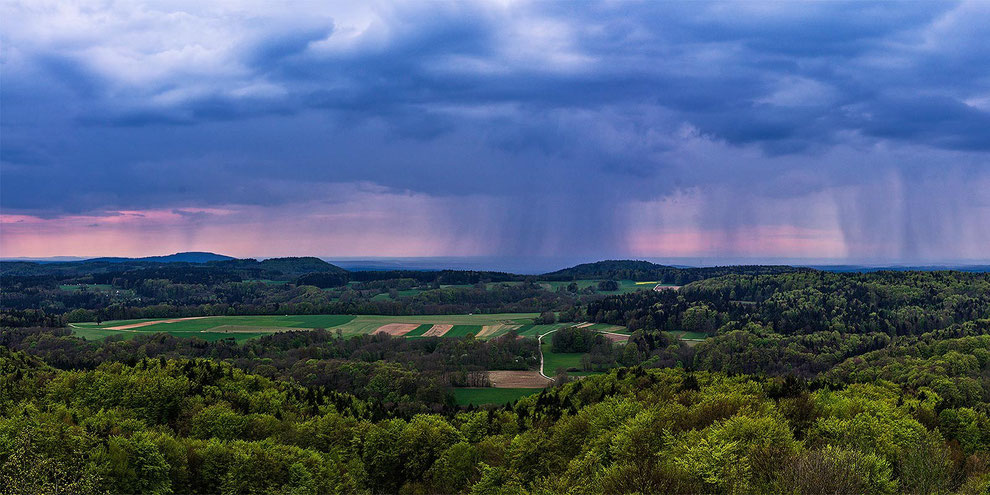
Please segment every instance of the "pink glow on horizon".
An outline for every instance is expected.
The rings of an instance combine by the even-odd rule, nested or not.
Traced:
[[[77,215],[49,218],[18,214],[0,214],[0,257],[94,256],[144,256],[186,251],[209,251],[240,257],[263,256],[408,256],[471,255],[484,254],[480,244],[468,239],[457,239],[445,223],[433,219],[430,205],[413,196],[396,196],[381,195],[371,205],[363,201],[331,205],[317,204],[265,209],[256,207],[206,208],[187,208],[111,211],[101,215]]]
[[[414,216],[398,223],[383,211],[313,212],[307,215],[271,219],[266,215],[241,212],[234,209],[204,209],[183,208],[164,210],[133,210],[109,212],[104,215],[78,215],[48,219],[27,215],[0,215],[0,255],[8,257],[87,256],[143,256],[184,251],[211,251],[240,257],[309,255],[328,256],[465,256],[498,254],[486,249],[489,239],[475,239],[450,233],[443,224]],[[841,257],[848,253],[841,232],[784,225],[766,225],[732,231],[708,230],[686,227],[673,231],[631,232],[628,243],[629,255],[649,257],[715,255],[758,256]],[[193,218],[191,214],[203,215],[206,220]]]
[[[630,241],[631,253],[638,256],[653,257],[710,256],[728,255],[737,256],[759,256],[841,258],[847,255],[847,248],[841,232],[836,230],[814,229],[785,225],[766,225],[732,230],[704,230],[696,229],[667,232],[634,233]]]

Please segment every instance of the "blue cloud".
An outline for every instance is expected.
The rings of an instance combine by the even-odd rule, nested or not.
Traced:
[[[32,27],[54,14],[6,5],[3,39],[8,54],[2,74],[2,208],[50,215],[103,209],[222,204],[281,205],[326,197],[326,184],[361,183],[440,196],[486,195],[521,203],[536,193],[554,196],[548,204],[574,202],[568,218],[549,218],[527,210],[510,214],[522,237],[561,221],[560,236],[586,236],[586,220],[621,237],[615,205],[622,201],[649,201],[682,191],[718,189],[742,202],[753,200],[754,183],[782,198],[860,182],[873,183],[906,169],[899,157],[919,150],[931,168],[959,169],[959,175],[984,177],[990,142],[990,56],[983,46],[990,24],[990,10],[977,3],[658,3],[538,3],[511,8],[433,3],[369,8],[356,14],[330,8],[256,16],[189,11],[171,16],[145,9],[107,25],[84,25],[64,38],[37,36]],[[873,172],[850,160],[821,161],[850,149],[885,153]],[[744,222],[740,210],[700,216],[713,224]],[[524,252],[524,240],[509,250]]]

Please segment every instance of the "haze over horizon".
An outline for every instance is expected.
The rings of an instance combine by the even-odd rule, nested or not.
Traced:
[[[234,256],[576,258],[819,260],[854,263],[987,262],[990,253],[990,2],[900,3],[617,3],[437,2],[301,3],[292,11],[268,2],[67,2],[9,1],[0,6],[0,257],[143,256],[204,250]]]

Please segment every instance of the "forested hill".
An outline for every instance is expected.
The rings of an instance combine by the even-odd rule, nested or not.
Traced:
[[[321,273],[325,272],[338,273],[344,273],[348,271],[315,257],[286,257],[284,258],[270,258],[259,262],[253,259],[236,259],[209,263],[209,266],[226,269],[249,271],[272,272],[279,272],[283,274],[297,276],[310,273]]]
[[[238,259],[207,253],[182,253],[166,257],[129,259],[130,258],[100,258],[71,262],[41,263],[20,261],[0,262],[0,275],[5,276],[34,277],[54,277],[58,279],[101,274],[118,274],[126,272],[145,271],[149,274],[157,273],[156,278],[170,278],[167,274],[185,272],[202,274],[213,271],[209,278],[242,279],[253,279],[264,278],[288,280],[310,273],[347,273],[342,269],[316,257],[302,257],[272,258],[261,261],[253,259]],[[215,256],[215,259],[195,256],[174,258],[186,254],[199,254]]]
[[[116,263],[137,262],[169,263],[178,262],[200,264],[215,261],[235,260],[237,258],[208,252],[182,252],[164,256],[156,256],[136,258],[116,257],[104,257],[82,260],[85,262],[112,262]]]
[[[808,271],[812,269],[787,266],[776,266],[752,265],[694,268],[680,268],[656,264],[645,261],[619,260],[608,260],[591,263],[587,263],[545,274],[539,278],[558,281],[588,279],[601,279],[647,281],[656,281],[664,283],[682,285],[694,281],[731,274],[752,275],[775,274]]]

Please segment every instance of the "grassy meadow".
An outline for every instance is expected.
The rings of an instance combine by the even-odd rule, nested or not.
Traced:
[[[581,366],[581,359],[584,353],[556,353],[552,351],[552,345],[549,337],[544,339],[542,346],[544,358],[544,373],[552,377],[556,372],[558,368],[570,369],[571,368],[576,368],[580,370]]]

